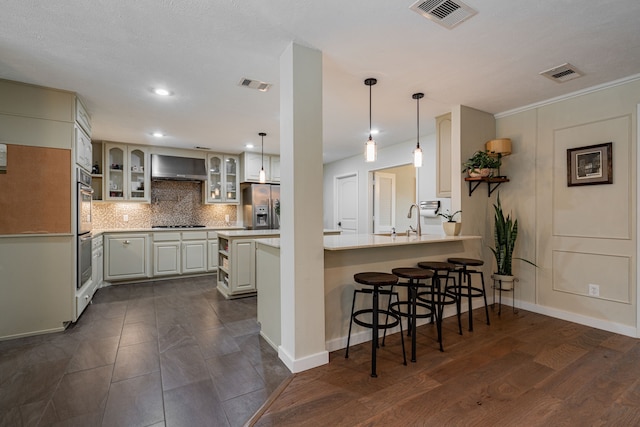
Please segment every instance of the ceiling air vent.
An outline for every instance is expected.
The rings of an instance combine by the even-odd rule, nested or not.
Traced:
[[[260,81],[244,78],[242,78],[238,84],[240,86],[258,90],[264,92],[268,91],[272,85],[268,83]]]
[[[572,65],[568,63],[564,63],[564,64],[557,66],[545,71],[538,73],[558,83],[562,83],[571,80],[581,77],[583,75],[577,68]]]
[[[419,0],[410,7],[410,9],[423,16],[449,29],[451,29],[476,14],[476,11],[460,1],[444,0]]]

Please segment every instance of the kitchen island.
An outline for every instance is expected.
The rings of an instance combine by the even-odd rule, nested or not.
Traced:
[[[482,258],[482,241],[480,236],[442,236],[438,235],[406,236],[391,236],[360,234],[354,235],[324,236],[324,247],[325,344],[328,352],[346,347],[351,305],[355,286],[353,275],[360,272],[369,271],[389,272],[395,267],[414,267],[419,261],[434,260],[445,260],[450,257]],[[261,335],[276,349],[281,344],[280,339],[281,327],[279,259],[280,240],[276,238],[256,239],[256,275],[258,298],[258,320],[261,324]],[[353,344],[369,341],[371,337],[370,331],[355,325],[353,330],[351,339]],[[356,310],[364,308],[364,297],[356,306]],[[298,311],[305,307],[297,307]]]
[[[231,230],[218,232],[218,290],[226,299],[251,296],[256,294],[255,239],[266,238],[277,238],[280,234],[280,229],[263,229],[259,230]],[[333,235],[340,234],[340,230],[324,230],[324,235]]]

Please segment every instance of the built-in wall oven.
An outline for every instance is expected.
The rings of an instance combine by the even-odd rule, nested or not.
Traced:
[[[77,275],[77,289],[81,288],[87,281],[91,279],[92,271],[92,200],[93,190],[91,186],[91,175],[81,168],[77,168],[77,251],[78,257],[77,264],[78,268]]]

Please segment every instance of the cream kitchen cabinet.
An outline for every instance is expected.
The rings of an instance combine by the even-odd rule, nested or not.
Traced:
[[[125,234],[115,233],[113,234],[104,234],[104,248],[105,264],[104,279],[107,281],[115,281],[139,279],[150,277],[150,234],[138,233]]]
[[[184,232],[155,232],[153,235],[153,276],[155,277],[185,274],[203,273],[207,271],[207,231],[186,231]]]
[[[153,277],[169,275],[176,275],[180,274],[181,248],[181,238],[179,232],[157,232],[153,234]]]
[[[217,271],[218,267],[218,249],[219,249],[217,232],[213,231],[209,231],[207,234],[208,250],[208,256],[207,271],[211,272],[213,271]]]
[[[205,199],[205,203],[228,203],[237,204],[239,201],[239,160],[238,156],[218,154],[209,154],[207,157],[207,178]]]
[[[256,290],[255,281],[255,247],[253,239],[237,239],[225,237],[219,237],[218,286],[218,290],[227,298],[232,298],[240,296],[246,296],[249,294],[255,294]]]
[[[105,184],[104,196],[104,200],[121,201],[150,202],[150,166],[148,149],[143,147],[133,146],[125,144],[117,144],[105,143],[105,161],[103,166],[104,172],[103,172]]]
[[[451,112],[443,115],[436,117],[436,138],[437,142],[436,149],[436,157],[437,161],[436,170],[436,193],[437,197],[451,197],[452,158],[451,155],[451,127],[452,125]]]
[[[207,236],[205,231],[199,232],[182,232],[182,274],[203,273],[207,271]]]
[[[266,179],[268,183],[280,183],[280,156],[264,155],[264,163],[261,153],[244,152],[241,156],[242,162],[242,182],[259,182],[259,173],[264,164]]]

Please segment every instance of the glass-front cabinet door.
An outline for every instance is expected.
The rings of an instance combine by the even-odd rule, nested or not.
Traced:
[[[107,157],[107,161],[104,167],[104,171],[106,183],[105,193],[106,193],[105,200],[124,200],[125,195],[124,192],[125,177],[123,171],[125,167],[126,151],[126,147],[124,146],[107,145],[106,151]]]
[[[223,175],[222,171],[223,167],[223,156],[213,154],[208,156],[208,190],[207,201],[211,203],[222,202],[223,198]]]
[[[113,144],[109,143],[105,145],[106,161],[104,165],[105,195],[104,200],[119,201],[150,202],[150,191],[149,184],[150,180],[149,155],[147,150],[141,147],[131,146],[124,144]]]
[[[237,156],[231,156],[219,154],[208,154],[207,161],[208,173],[206,199],[206,203],[238,203],[239,199],[239,185],[238,164],[239,160]]]
[[[225,191],[226,189],[225,200],[231,203],[235,203],[239,201],[238,184],[239,177],[238,173],[239,169],[238,164],[238,157],[234,156],[225,156],[225,185],[226,183]]]
[[[133,201],[148,201],[149,199],[148,195],[149,193],[148,179],[145,178],[148,176],[147,154],[141,148],[133,147],[129,147],[129,166],[128,164],[129,177],[128,198]]]

